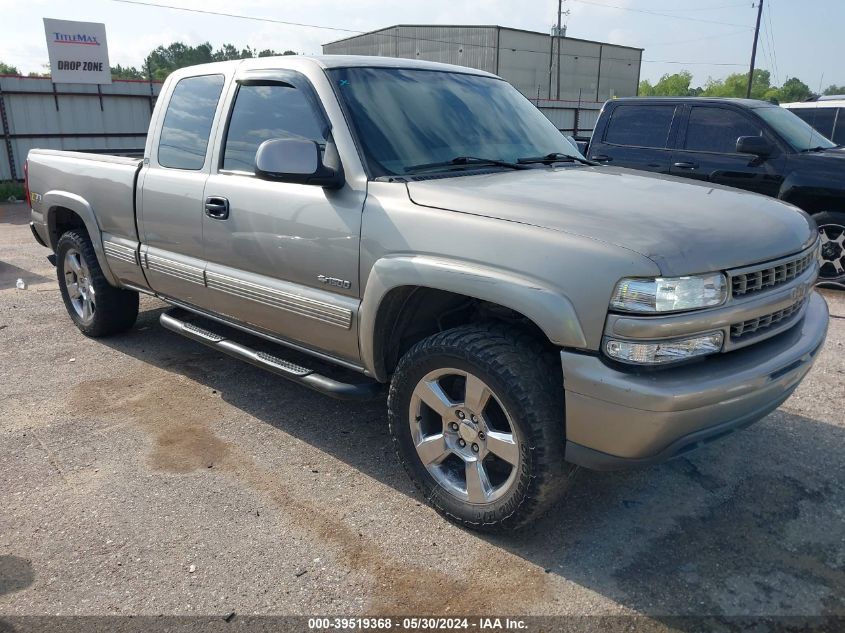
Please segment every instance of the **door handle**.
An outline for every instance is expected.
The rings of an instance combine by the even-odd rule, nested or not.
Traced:
[[[688,162],[677,162],[673,164],[674,167],[682,169],[695,169],[699,167],[698,163]]]
[[[226,220],[229,216],[229,201],[225,197],[215,196],[206,197],[205,206],[205,214],[212,219],[221,220]]]
[[[594,155],[590,156],[590,159],[597,162],[608,162],[612,161],[612,157],[602,154],[598,154],[600,155]]]

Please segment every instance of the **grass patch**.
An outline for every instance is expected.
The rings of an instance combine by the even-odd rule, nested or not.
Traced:
[[[22,184],[14,181],[4,181],[0,183],[0,202],[6,202],[10,197],[14,197],[17,200],[23,200],[24,196],[24,188]]]

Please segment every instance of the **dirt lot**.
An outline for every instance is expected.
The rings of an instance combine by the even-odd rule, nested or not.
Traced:
[[[628,473],[581,473],[571,494],[549,517],[518,537],[489,538],[451,526],[422,503],[392,454],[382,401],[359,406],[336,402],[178,337],[157,325],[164,304],[145,297],[137,326],[128,334],[101,341],[86,340],[67,319],[46,250],[33,242],[23,205],[0,208],[0,614],[383,614],[645,614],[656,619],[670,614],[845,615],[845,293],[825,292],[833,316],[826,346],[809,378],[783,407],[749,429],[664,466]],[[27,291],[14,288],[18,276],[28,281]]]

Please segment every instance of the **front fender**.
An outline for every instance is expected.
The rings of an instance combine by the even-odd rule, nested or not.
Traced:
[[[102,233],[93,210],[87,200],[76,194],[70,192],[57,190],[51,190],[42,195],[42,208],[46,209],[44,219],[47,229],[50,248],[55,252],[59,236],[56,231],[56,216],[59,208],[65,208],[77,214],[82,220],[93,245],[99,265],[108,282],[116,286],[120,284],[109,266],[104,250],[102,239]]]
[[[815,173],[807,171],[796,171],[789,174],[784,180],[778,194],[780,200],[793,204],[810,214],[833,209],[828,208],[832,201],[845,202],[845,190],[836,178],[832,178],[829,173]]]
[[[367,280],[359,315],[359,335],[363,366],[381,380],[386,376],[379,376],[374,356],[376,319],[383,300],[390,291],[403,286],[425,287],[454,293],[494,303],[521,313],[539,327],[553,343],[562,347],[585,348],[587,344],[581,325],[574,308],[568,298],[539,282],[511,272],[449,259],[429,256],[399,255],[381,258],[374,264]]]

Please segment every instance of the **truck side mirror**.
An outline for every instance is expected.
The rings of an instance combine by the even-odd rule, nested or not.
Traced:
[[[764,158],[770,156],[774,151],[774,147],[771,142],[761,136],[742,136],[737,138],[736,147],[736,153],[749,154]]]
[[[258,148],[255,158],[255,173],[257,177],[266,180],[312,185],[333,189],[341,188],[345,182],[342,168],[334,169],[323,164],[320,146],[316,141],[299,138],[280,138],[264,141]]]

